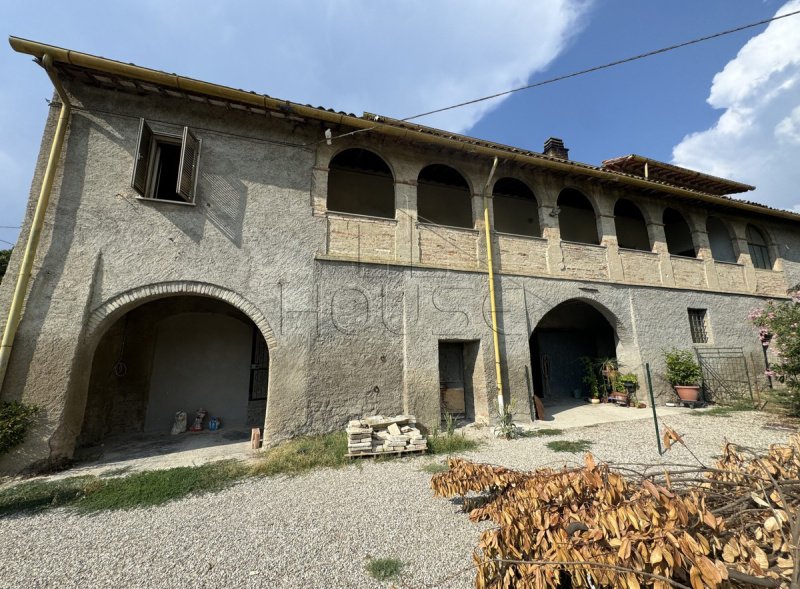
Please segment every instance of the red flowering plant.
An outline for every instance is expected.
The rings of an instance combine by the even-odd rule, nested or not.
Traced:
[[[800,284],[789,292],[789,299],[780,301],[767,301],[763,307],[752,309],[748,317],[758,329],[759,338],[764,348],[769,347],[774,355],[775,360],[765,374],[776,379],[785,385],[785,389],[779,389],[775,391],[776,400],[788,410],[791,415],[800,417]]]

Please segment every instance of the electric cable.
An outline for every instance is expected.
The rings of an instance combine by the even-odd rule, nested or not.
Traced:
[[[721,37],[800,14],[800,10],[791,12],[755,22],[750,23],[708,35],[621,59],[529,84],[432,110],[397,120],[405,122],[471,105],[518,92],[551,84],[568,79],[610,68],[660,54]],[[356,130],[333,137],[328,137],[308,145],[334,140],[367,131],[374,130],[377,126]]]

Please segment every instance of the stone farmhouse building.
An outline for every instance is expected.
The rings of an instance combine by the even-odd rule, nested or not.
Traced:
[[[644,382],[644,364],[651,365],[657,394],[668,394],[662,374],[664,348],[741,348],[745,356],[761,349],[746,315],[766,298],[781,298],[800,278],[800,215],[729,197],[753,188],[632,154],[597,166],[571,161],[562,140],[550,138],[540,154],[371,114],[359,116],[302,105],[13,37],[12,49],[36,58],[55,85],[21,236],[0,289],[4,355],[0,395],[37,404],[42,410],[25,444],[0,462],[0,470],[14,470],[71,457],[76,449],[119,435],[168,432],[175,412],[205,408],[228,428],[262,427],[267,445],[295,435],[340,429],[348,420],[362,415],[412,413],[430,430],[446,409],[479,421],[493,418],[498,391],[522,421],[535,418],[534,397],[557,404],[582,387],[579,356],[612,356]]]

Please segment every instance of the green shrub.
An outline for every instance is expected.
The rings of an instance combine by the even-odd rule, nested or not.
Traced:
[[[687,386],[698,385],[701,377],[701,369],[691,350],[673,348],[664,352],[664,355],[667,369],[665,375],[668,382],[673,386]]]
[[[0,456],[22,443],[29,428],[38,409],[36,406],[27,404],[17,401],[5,401],[0,403]]]

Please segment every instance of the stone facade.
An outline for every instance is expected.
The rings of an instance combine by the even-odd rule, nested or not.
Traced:
[[[266,341],[270,355],[264,438],[271,444],[293,435],[341,429],[349,420],[371,414],[413,414],[427,430],[440,422],[438,343],[470,341],[473,351],[470,383],[476,419],[491,419],[497,389],[491,331],[482,189],[492,163],[486,158],[364,132],[326,144],[318,121],[250,113],[200,100],[110,91],[65,80],[75,105],[33,273],[32,284],[2,391],[2,399],[22,399],[43,409],[26,445],[3,459],[0,468],[10,470],[71,455],[84,427],[93,364],[101,338],[128,312],[148,302],[175,296],[197,296],[222,300],[251,320]],[[533,394],[530,337],[539,320],[556,305],[577,298],[601,311],[615,331],[617,357],[626,368],[643,377],[644,363],[651,363],[658,392],[663,392],[661,351],[668,346],[692,347],[687,308],[707,308],[712,346],[743,346],[748,353],[760,348],[745,315],[765,297],[783,297],[788,285],[800,282],[800,224],[765,214],[756,220],[769,240],[774,267],[767,270],[753,268],[743,231],[753,217],[719,205],[716,211],[666,195],[645,194],[582,178],[578,168],[572,178],[501,161],[494,178],[515,177],[530,186],[537,200],[542,237],[493,234],[504,388],[520,419],[531,419]],[[187,125],[202,141],[196,197],[191,204],[141,199],[130,186],[141,117],[151,122],[155,131],[175,133]],[[331,159],[346,148],[365,148],[381,156],[393,171],[397,214],[393,220],[327,211],[327,176]],[[417,177],[432,162],[458,169],[471,188],[474,228],[447,227],[421,222],[417,216]],[[600,245],[561,241],[556,210],[559,191],[568,186],[581,190],[594,208]],[[627,250],[617,245],[613,211],[619,197],[633,200],[643,212],[652,246],[651,252]],[[695,259],[669,255],[661,218],[665,205],[679,209],[688,221],[699,256]],[[713,261],[704,227],[709,214],[717,215],[733,228],[737,264]],[[27,236],[59,107],[54,103],[46,126],[21,239]],[[7,278],[0,288],[0,312],[6,317],[14,283]],[[17,247],[7,277],[16,277],[23,247]]]

